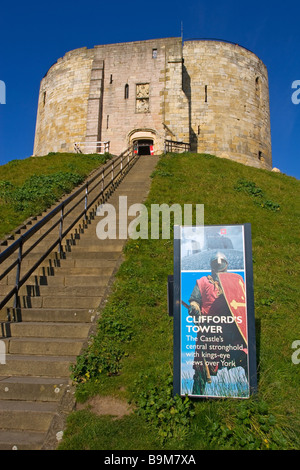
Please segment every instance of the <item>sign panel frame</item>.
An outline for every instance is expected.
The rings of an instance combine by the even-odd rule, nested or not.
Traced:
[[[169,314],[174,316],[173,331],[173,395],[187,396],[194,398],[233,398],[246,399],[257,392],[256,339],[255,328],[251,224],[230,225],[174,226],[174,269],[173,276],[169,276],[168,284],[169,306]]]

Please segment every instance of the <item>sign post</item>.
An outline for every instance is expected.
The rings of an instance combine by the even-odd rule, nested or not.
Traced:
[[[169,277],[169,312],[174,318],[174,377],[173,381],[174,395],[187,396],[198,398],[249,398],[257,389],[256,366],[256,352],[251,235],[251,224],[212,226],[174,226],[174,275]]]

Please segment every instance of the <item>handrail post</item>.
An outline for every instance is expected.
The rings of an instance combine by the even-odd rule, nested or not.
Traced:
[[[21,270],[22,256],[23,242],[21,238],[20,242],[18,256],[18,260],[16,276],[16,286],[15,284],[16,290],[14,302],[14,308],[17,308],[19,305],[19,297],[18,299],[19,288],[20,274]]]
[[[62,236],[63,230],[64,212],[64,204],[61,209],[60,223],[59,228],[59,254],[61,254],[62,250]]]
[[[102,202],[104,202],[104,170],[102,170],[101,186],[102,186],[101,192],[102,194]]]
[[[85,204],[84,215],[86,221],[87,218],[87,207],[88,191],[88,182],[86,183],[85,198]]]

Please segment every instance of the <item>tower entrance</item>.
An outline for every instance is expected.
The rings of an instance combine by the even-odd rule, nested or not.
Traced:
[[[153,155],[153,139],[138,139],[133,142],[134,146],[134,152],[139,155]]]

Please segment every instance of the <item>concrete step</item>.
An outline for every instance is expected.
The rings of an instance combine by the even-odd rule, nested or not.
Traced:
[[[16,309],[10,308],[12,309],[2,309],[0,312],[0,321],[6,321],[10,320],[12,321],[35,322],[73,322],[86,323],[93,322],[97,313],[94,309],[67,308],[63,309],[39,308],[35,309],[33,308],[26,308]]]
[[[81,351],[86,338],[82,339],[66,338],[56,338],[44,337],[42,338],[37,337],[33,338],[6,338],[7,346],[7,350],[9,354],[30,355],[37,354],[47,356],[47,355],[56,356],[75,356],[79,355]]]
[[[57,377],[53,378],[15,376],[17,377],[0,377],[0,400],[20,400],[54,402],[59,402],[66,391],[70,392],[70,387],[69,380],[64,377],[61,378]]]
[[[102,281],[101,285],[98,281],[98,284],[90,285],[86,282],[80,283],[80,279],[76,281],[73,280],[75,285],[73,286],[64,286],[65,278],[56,279],[56,283],[49,285],[32,285],[22,286],[19,291],[20,296],[24,295],[25,296],[36,297],[45,296],[64,295],[76,297],[79,296],[102,296],[106,285],[104,279],[99,279]],[[4,296],[8,294],[13,287],[14,286],[0,286],[0,294]],[[67,282],[70,282],[68,278]]]
[[[46,433],[29,431],[14,431],[0,430],[0,450],[24,450],[22,451],[31,450],[40,450],[44,441]]]
[[[99,267],[100,260],[94,258],[92,254],[89,256],[88,252],[86,258],[80,258],[72,257],[71,251],[67,256],[69,257],[61,257],[57,252],[52,252],[47,259],[41,263],[40,268],[45,267],[49,268],[58,267],[87,267],[85,268],[94,267]],[[34,262],[38,260],[36,254],[32,257],[29,255],[22,260],[22,269],[26,270],[33,266]],[[106,268],[114,268],[114,259],[107,259],[103,253],[103,257],[101,260],[101,267]],[[10,260],[11,261],[5,260],[1,265],[1,272],[3,272],[7,267],[11,265],[14,259]]]
[[[80,296],[76,297],[60,295],[54,296],[35,297],[25,296],[19,296],[19,307],[24,308],[90,308],[95,308],[99,307],[101,300],[101,295],[94,294],[96,295],[92,297]],[[12,298],[7,302],[6,307],[14,307],[14,298]],[[4,299],[4,296],[0,296],[0,301]]]
[[[96,268],[91,268],[86,272],[81,268],[60,268],[61,270],[57,268],[54,270],[49,270],[46,275],[32,275],[23,286],[19,288],[19,295],[30,295],[32,288],[36,288],[35,291],[39,288],[50,287],[78,287],[82,286],[97,287],[103,287],[107,284],[112,274],[113,274],[111,270],[106,271]],[[0,284],[0,295],[5,295],[15,287],[15,281],[9,277],[6,284]],[[68,271],[70,271],[70,275],[68,275]]]
[[[64,251],[61,257],[65,257],[68,259],[94,259],[113,260],[117,259],[121,255],[116,250],[110,251],[106,251],[102,252],[97,249],[96,252],[91,252],[81,249],[73,252],[73,250]],[[27,255],[24,259],[32,261],[32,265],[39,260],[44,253],[44,251],[38,251],[40,252],[31,253]],[[58,259],[59,255],[55,250],[47,257],[50,259]]]
[[[74,267],[81,268],[97,268],[101,267],[105,272],[111,274],[115,268],[115,260],[110,260],[102,259],[101,261],[93,258],[79,259],[63,259],[61,260],[57,259],[52,261],[54,262],[50,263],[49,262],[49,266],[56,267],[67,268],[69,269]]]
[[[6,364],[0,364],[0,376],[5,377],[12,376],[10,377],[25,376],[40,376],[46,378],[55,377],[62,377],[69,378],[70,374],[70,365],[76,361],[76,356],[53,356],[13,355],[8,354],[6,357]]]
[[[0,402],[0,429],[15,430],[29,430],[37,432],[45,432],[48,430],[57,408],[57,404],[50,402],[18,401],[2,400]]]
[[[77,250],[91,251],[108,251],[113,252],[118,251],[122,251],[124,247],[125,240],[113,239],[109,239],[101,240],[96,235],[92,237],[87,237],[81,240],[68,244],[65,250],[67,254],[69,251],[73,252]]]
[[[86,339],[88,335],[90,328],[90,323],[66,323],[62,322],[58,323],[54,322],[26,322],[11,322],[10,325],[11,336],[14,338],[29,338],[27,337],[36,338],[57,338],[61,339],[71,338],[75,338],[77,339],[82,338]]]
[[[90,279],[93,284],[90,285],[103,285],[113,273],[113,269],[111,268],[102,267],[100,262],[97,267],[91,267],[87,268],[79,267],[43,267],[37,268],[25,284],[32,285],[85,285],[88,279],[93,277],[95,279]],[[16,277],[14,273],[12,274],[8,274],[1,282],[0,286],[5,287],[6,285],[11,286],[15,286]],[[21,272],[21,277],[27,272],[25,270]],[[0,295],[3,295],[0,289]],[[79,281],[81,277],[82,281]]]

